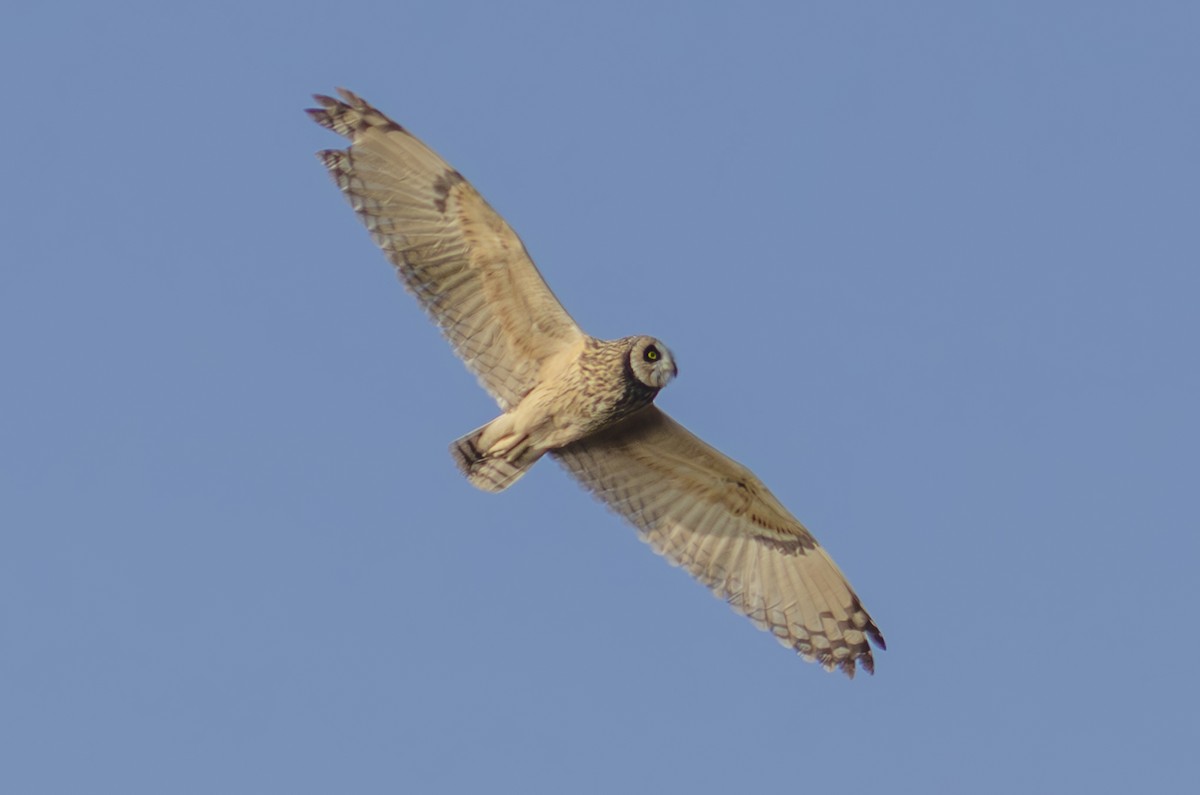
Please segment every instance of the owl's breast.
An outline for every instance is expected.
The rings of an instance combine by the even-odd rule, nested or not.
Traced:
[[[643,383],[634,377],[628,366],[628,348],[618,343],[593,339],[588,341],[578,358],[544,383],[528,398],[539,405],[524,407],[545,420],[548,431],[544,441],[548,447],[561,447],[609,426],[653,402],[659,390]]]

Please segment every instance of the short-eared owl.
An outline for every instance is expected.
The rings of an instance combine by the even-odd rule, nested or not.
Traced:
[[[462,176],[420,141],[353,93],[339,89],[341,99],[316,95],[320,108],[308,110],[317,123],[349,139],[351,146],[318,155],[402,280],[504,412],[498,418],[452,443],[451,452],[470,483],[486,491],[499,491],[511,485],[547,452],[588,490],[631,523],[655,550],[691,573],[735,609],[805,658],[853,676],[857,665],[873,673],[872,643],[884,649],[884,638],[831,558],[812,536],[749,470],[712,448],[653,405],[656,395],[678,373],[674,357],[664,343],[643,335],[606,342],[587,335],[575,323],[544,282],[517,235]]]

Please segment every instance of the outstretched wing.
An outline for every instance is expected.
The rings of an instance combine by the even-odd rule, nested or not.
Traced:
[[[348,149],[319,152],[323,162],[407,287],[417,298],[485,388],[505,410],[515,405],[538,381],[541,364],[585,337],[548,287],[516,234],[459,173],[415,137],[351,92],[339,88],[340,100],[318,94],[315,98],[322,108],[308,110],[317,123],[351,140]]]
[[[641,537],[673,564],[681,566],[762,629],[772,632],[779,642],[830,670],[837,667],[853,678],[857,664],[873,674],[872,641],[883,650],[885,640],[832,559],[808,532],[749,470],[708,445],[653,405],[609,428],[554,452],[560,463],[592,493],[640,530]]]

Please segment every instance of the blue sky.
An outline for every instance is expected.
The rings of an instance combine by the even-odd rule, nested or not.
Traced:
[[[25,4],[5,12],[0,61],[8,78],[0,281],[0,749],[0,790],[13,793],[698,792],[869,789],[916,792],[1157,791],[1196,781],[1198,488],[1200,292],[1200,12],[1193,3],[518,4],[393,2],[361,4]],[[412,129],[464,173],[513,225],[576,320],[594,335],[656,334],[676,352],[681,374],[658,401],[683,423],[754,469],[834,554],[888,638],[876,675],[851,682],[796,659],[657,557],[548,461],[502,496],[471,490],[445,452],[450,442],[496,412],[399,284],[311,153],[338,143],[303,114],[311,94],[347,85]]]

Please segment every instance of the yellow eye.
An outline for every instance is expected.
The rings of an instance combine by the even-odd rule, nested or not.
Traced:
[[[655,346],[652,345],[647,347],[644,353],[644,359],[649,362],[653,362],[659,360],[660,354]]]

